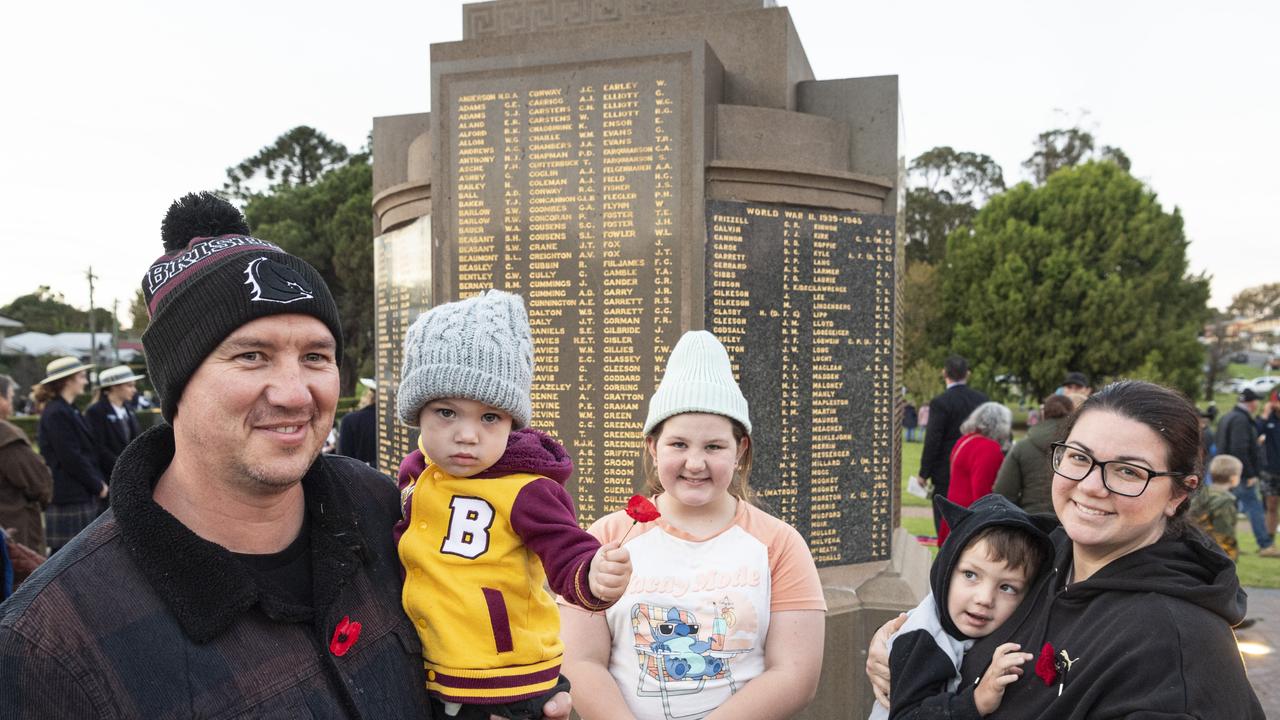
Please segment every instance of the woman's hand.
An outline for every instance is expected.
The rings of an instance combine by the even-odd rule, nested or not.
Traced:
[[[1021,666],[1033,659],[1033,654],[1020,652],[1021,646],[1016,643],[1005,643],[995,649],[991,663],[979,682],[974,694],[975,704],[979,713],[985,717],[999,708],[1006,687],[1020,677],[1023,673]]]
[[[890,708],[890,671],[889,664],[888,639],[905,623],[907,616],[904,612],[886,623],[876,632],[868,649],[868,657],[866,665],[866,672],[871,684],[876,701],[886,708]]]

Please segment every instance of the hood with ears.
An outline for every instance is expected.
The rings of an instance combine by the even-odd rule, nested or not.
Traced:
[[[1041,571],[1049,567],[1053,557],[1053,547],[1048,534],[1059,523],[1050,515],[1029,515],[1006,498],[994,493],[979,498],[967,509],[942,496],[934,495],[934,504],[951,529],[936,558],[930,572],[930,585],[935,598],[942,626],[950,636],[963,640],[969,638],[959,631],[947,611],[950,580],[963,551],[980,531],[993,526],[1005,526],[1020,529],[1031,535],[1042,548]]]

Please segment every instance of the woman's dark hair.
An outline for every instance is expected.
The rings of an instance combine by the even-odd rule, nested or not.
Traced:
[[[1197,408],[1180,392],[1158,384],[1143,381],[1123,380],[1111,384],[1087,398],[1079,408],[1064,424],[1060,438],[1065,441],[1079,418],[1092,410],[1105,410],[1127,417],[1148,426],[1163,440],[1167,454],[1167,466],[1155,469],[1186,474],[1170,478],[1174,486],[1185,492],[1186,496],[1167,525],[1165,536],[1180,536],[1187,526],[1186,514],[1193,496],[1203,483],[1203,453]]]

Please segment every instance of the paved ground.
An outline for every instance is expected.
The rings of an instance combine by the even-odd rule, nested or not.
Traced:
[[[1240,643],[1257,643],[1270,649],[1270,655],[1244,655],[1250,681],[1268,717],[1280,718],[1280,590],[1272,589],[1249,588],[1248,617],[1257,621],[1250,627],[1236,631]]]
[[[1250,681],[1268,717],[1280,718],[1280,589],[1246,588],[1248,595],[1248,618],[1256,621],[1250,627],[1237,630],[1237,638],[1240,643],[1256,644],[1270,653],[1264,655],[1244,654],[1246,666]],[[931,517],[930,509],[918,507],[903,507],[902,511],[903,517]],[[1243,522],[1239,532],[1246,533],[1251,532]]]

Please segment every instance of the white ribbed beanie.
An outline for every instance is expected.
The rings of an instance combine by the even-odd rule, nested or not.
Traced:
[[[643,434],[648,435],[654,427],[668,418],[681,413],[698,412],[722,415],[741,423],[749,436],[751,432],[748,404],[733,376],[730,360],[726,350],[714,335],[705,331],[691,331],[684,334],[671,352],[662,381],[651,399]]]
[[[532,337],[523,301],[519,296],[497,290],[490,290],[471,298],[435,307],[419,316],[406,333],[401,381],[397,398],[397,415],[406,425],[417,426],[422,407],[430,401],[441,398],[464,398],[484,403],[511,413],[514,429],[527,427],[531,419],[531,386],[534,364]]]

